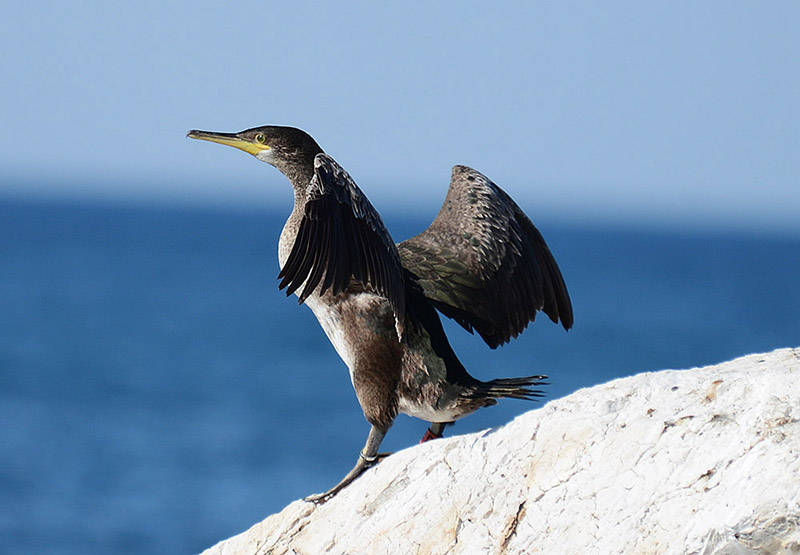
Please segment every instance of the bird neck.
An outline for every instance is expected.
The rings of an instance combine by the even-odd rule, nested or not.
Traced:
[[[279,239],[278,252],[279,266],[283,268],[292,250],[301,224],[305,214],[305,206],[307,201],[306,194],[306,188],[293,185],[294,187],[294,203],[292,211],[284,225]]]
[[[309,149],[300,155],[291,159],[287,159],[277,162],[275,166],[289,181],[292,186],[294,194],[294,204],[293,209],[282,231],[279,243],[279,262],[282,268],[291,251],[301,223],[305,213],[305,206],[307,202],[308,188],[314,176],[314,160],[317,154],[323,152],[317,145],[315,148]]]
[[[278,168],[289,180],[295,192],[295,199],[297,202],[299,196],[304,199],[308,187],[314,175],[313,158],[309,163],[297,164],[293,164],[283,168]]]
[[[289,180],[295,192],[295,199],[297,202],[299,194],[304,200],[306,191],[314,175],[314,161],[317,154],[324,152],[315,144],[313,147],[305,148],[292,153],[288,153],[271,163]]]
[[[300,225],[305,214],[305,206],[307,201],[308,187],[314,175],[313,163],[306,165],[293,165],[287,168],[278,168],[288,179],[292,185],[294,196],[294,203],[292,211],[282,230],[279,242],[279,263],[282,268],[288,258],[294,244]]]

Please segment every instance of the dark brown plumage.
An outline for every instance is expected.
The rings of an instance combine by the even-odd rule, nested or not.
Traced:
[[[476,331],[492,349],[519,335],[541,310],[568,330],[574,323],[570,298],[559,269],[541,234],[519,207],[504,191],[479,172],[465,166],[455,166],[444,205],[429,229],[396,246],[375,209],[349,175],[304,132],[295,128],[264,126],[233,134],[191,131],[188,136],[236,147],[276,167],[288,178],[294,189],[294,207],[279,239],[280,288],[294,294],[312,310],[350,372],[352,382],[366,419],[373,426],[354,469],[331,491],[309,499],[319,502],[328,499],[378,459],[378,447],[397,414],[401,412],[432,422],[426,438],[439,436],[446,425],[482,407],[492,405],[500,398],[536,399],[541,393],[531,387],[543,384],[544,375],[481,382],[468,373],[450,346],[436,310],[454,319],[468,331]]]
[[[469,331],[476,330],[490,347],[495,348],[520,334],[535,317],[538,311],[543,311],[556,323],[560,320],[566,330],[574,324],[571,302],[560,271],[541,234],[510,196],[482,174],[468,167],[459,165],[453,168],[450,186],[442,208],[433,223],[422,233],[398,245],[403,266],[416,275],[426,297],[444,314],[452,318]]]

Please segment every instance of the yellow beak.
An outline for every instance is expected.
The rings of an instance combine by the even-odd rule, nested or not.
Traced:
[[[256,155],[260,152],[271,148],[268,145],[255,143],[247,139],[242,138],[236,134],[232,133],[225,133],[211,132],[196,130],[192,130],[187,133],[188,138],[203,140],[217,143],[233,147],[239,149],[252,155]]]

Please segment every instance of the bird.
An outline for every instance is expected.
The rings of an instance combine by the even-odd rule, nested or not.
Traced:
[[[396,415],[403,413],[431,423],[420,442],[441,437],[446,426],[480,408],[492,405],[502,398],[535,400],[544,394],[536,387],[548,384],[544,375],[482,381],[470,375],[448,342],[439,314],[452,319],[469,332],[477,333],[490,348],[496,348],[521,334],[540,311],[568,331],[574,325],[572,304],[562,274],[541,233],[512,198],[486,176],[465,165],[454,165],[444,203],[430,226],[418,235],[396,245],[373,205],[344,168],[328,155],[308,133],[295,127],[268,125],[233,133],[190,130],[187,137],[235,147],[277,168],[289,181],[294,191],[294,205],[278,242],[279,288],[310,308],[349,371],[350,378],[370,431],[353,469],[329,491],[305,498],[316,503],[326,502],[386,455],[377,452]]]

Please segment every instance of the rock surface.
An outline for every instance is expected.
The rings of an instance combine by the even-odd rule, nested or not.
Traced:
[[[207,555],[277,554],[558,553],[800,553],[800,349],[782,349],[699,369],[645,373],[576,392],[523,415],[506,426],[479,433],[428,442],[392,455],[322,506],[298,500],[247,531],[206,550]]]

